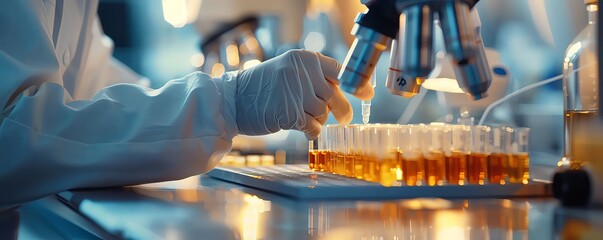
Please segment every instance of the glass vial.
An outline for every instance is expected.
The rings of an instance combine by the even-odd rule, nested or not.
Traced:
[[[603,128],[599,122],[598,111],[599,84],[596,30],[598,8],[596,0],[585,0],[588,17],[588,25],[583,29],[569,46],[566,51],[563,65],[564,69],[563,89],[564,95],[564,130],[565,137],[564,152],[565,162],[569,160],[570,167],[576,169],[581,168],[583,163],[591,159],[599,159],[603,158]]]

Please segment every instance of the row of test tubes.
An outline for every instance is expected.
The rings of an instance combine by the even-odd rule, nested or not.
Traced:
[[[529,176],[529,128],[523,128],[453,125],[439,123],[406,125],[386,124],[326,125],[317,140],[310,141],[308,159],[310,170],[323,171],[354,178],[380,183],[385,186],[420,186],[425,184],[430,186],[450,184],[455,185],[478,184],[528,184]]]

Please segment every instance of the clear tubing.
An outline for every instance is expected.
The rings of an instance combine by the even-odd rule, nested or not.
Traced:
[[[482,115],[478,124],[479,125],[483,125],[483,124],[492,108],[496,107],[497,106],[511,98],[520,94],[524,92],[544,85],[563,79],[564,74],[560,74],[560,75],[555,76],[526,86],[513,92],[494,102],[487,107]],[[589,65],[579,68],[569,73],[570,74],[572,74],[581,71],[586,68],[592,65],[593,64],[589,64]]]

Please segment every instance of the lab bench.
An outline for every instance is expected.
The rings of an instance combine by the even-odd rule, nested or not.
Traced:
[[[294,199],[223,181],[202,175],[175,182],[120,188],[111,188],[65,192],[26,204],[20,208],[4,214],[2,228],[3,238],[18,235],[19,239],[343,239],[590,239],[603,232],[603,211],[595,209],[562,209],[554,198],[464,199],[423,198],[379,200],[304,200]]]

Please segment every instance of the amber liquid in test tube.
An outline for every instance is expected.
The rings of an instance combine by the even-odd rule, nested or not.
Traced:
[[[396,177],[397,181],[401,182],[402,183],[404,182],[404,178],[403,161],[403,152],[400,148],[397,150],[396,165],[396,171],[397,169]],[[402,143],[399,143],[399,147],[401,144]]]
[[[488,155],[484,153],[471,153],[468,158],[468,164],[467,166],[468,170],[467,179],[470,184],[475,184],[484,185],[486,180],[487,172],[487,163]]]
[[[505,184],[507,176],[506,169],[508,155],[507,154],[508,139],[507,136],[508,127],[492,127],[490,131],[488,142],[488,152],[490,152],[488,159],[488,182],[491,184]]]
[[[345,147],[345,158],[344,160],[345,176],[352,177],[354,177],[354,164],[356,151],[355,140],[355,136],[354,131],[356,127],[356,125],[349,125],[345,126],[345,136],[346,142],[344,143]]]
[[[457,151],[453,151],[446,157],[447,167],[447,180],[449,184],[458,185],[464,185],[466,180],[467,170],[467,155],[465,152]]]
[[[362,162],[363,166],[362,165],[363,173],[363,179],[367,181],[375,181],[375,177],[372,173],[375,171],[372,169],[375,169],[374,162],[371,161],[374,151],[372,144],[371,144],[373,128],[375,128],[371,125],[366,125],[365,131],[364,134],[364,143],[366,144],[364,148],[366,151],[363,152],[362,158]]]
[[[509,130],[507,136],[511,138],[510,142],[509,152],[510,152],[507,172],[511,183],[517,183],[528,184],[530,175],[529,174],[529,134],[530,128],[516,128]]]
[[[325,171],[325,164],[326,166],[328,148],[326,146],[327,138],[328,138],[326,130],[326,127],[323,127],[319,136],[317,140],[318,142],[318,149],[317,160],[315,164],[315,166],[316,170]]]
[[[444,147],[446,154],[446,175],[448,184],[457,185],[463,185],[466,183],[467,171],[467,158],[470,148],[470,130],[469,126],[461,125],[452,125],[445,129],[444,135]]]
[[[425,181],[429,186],[442,185],[445,183],[446,169],[446,160],[444,155],[442,142],[443,140],[443,131],[445,126],[439,125],[429,125],[424,128],[423,139],[423,147],[425,163]]]
[[[504,153],[491,153],[488,158],[488,182],[491,184],[505,184],[506,175],[506,167],[507,163],[508,155]]]
[[[487,150],[490,128],[485,126],[472,126],[471,129],[471,152],[468,158],[468,163],[467,168],[468,170],[467,179],[470,184],[476,184],[485,185],[488,175],[488,168],[487,164],[489,152],[488,154]]]
[[[326,169],[326,165],[329,160],[330,156],[330,152],[327,150],[322,150],[321,152],[320,150],[321,157],[322,155],[322,160],[323,160],[322,164],[320,168],[321,171],[327,171]]]
[[[317,140],[310,140],[309,142],[308,161],[308,165],[311,170],[317,170],[317,160],[319,153],[319,151],[315,149],[315,141]]]
[[[419,186],[423,184],[424,176],[424,169],[425,165],[421,149],[421,135],[420,133],[422,126],[416,125],[408,125],[399,127],[399,135],[401,143],[402,161],[403,180],[407,186]]]
[[[325,144],[326,148],[325,153],[325,160],[324,171],[333,173],[332,157],[333,147],[332,148],[333,142],[333,126],[329,125],[323,129],[326,133],[325,140]]]
[[[363,162],[363,179],[374,182],[379,182],[380,165],[377,159],[377,154],[378,150],[375,147],[375,142],[377,139],[377,135],[378,127],[375,125],[367,125],[365,131],[364,136],[365,150],[363,157],[362,156]]]
[[[355,158],[354,154],[350,153],[346,153],[348,154],[345,154],[344,165],[345,163],[345,176],[352,177],[354,177],[354,162]]]
[[[528,153],[515,153],[510,155],[509,160],[508,175],[509,173],[509,181],[513,183],[517,183],[528,184],[529,178],[529,157]]]
[[[424,162],[422,156],[420,152],[416,151],[417,152],[405,152],[403,156],[404,156],[403,160],[404,178],[405,184],[409,186],[418,186],[422,185],[422,181],[424,172]]]
[[[398,125],[387,124],[389,125],[384,125],[379,128],[379,140],[377,141],[380,147],[378,159],[380,164],[379,169],[379,180],[382,185],[387,186],[399,185],[400,183],[397,179],[397,168],[398,136]]]
[[[445,156],[443,152],[439,151],[432,151],[426,155],[425,160],[425,175],[426,181],[429,186],[443,185],[445,181]]]
[[[338,125],[336,128],[337,135],[336,142],[337,147],[336,151],[337,153],[336,164],[336,168],[335,173],[340,175],[344,175],[345,177],[345,159],[346,149],[345,142],[346,144],[345,133],[345,127],[342,125]]]
[[[364,158],[367,147],[365,145],[365,137],[367,130],[366,125],[358,125],[354,135],[355,147],[356,151],[354,155],[354,167],[353,174],[355,178],[360,179],[364,179],[364,170],[363,172],[365,157]]]

